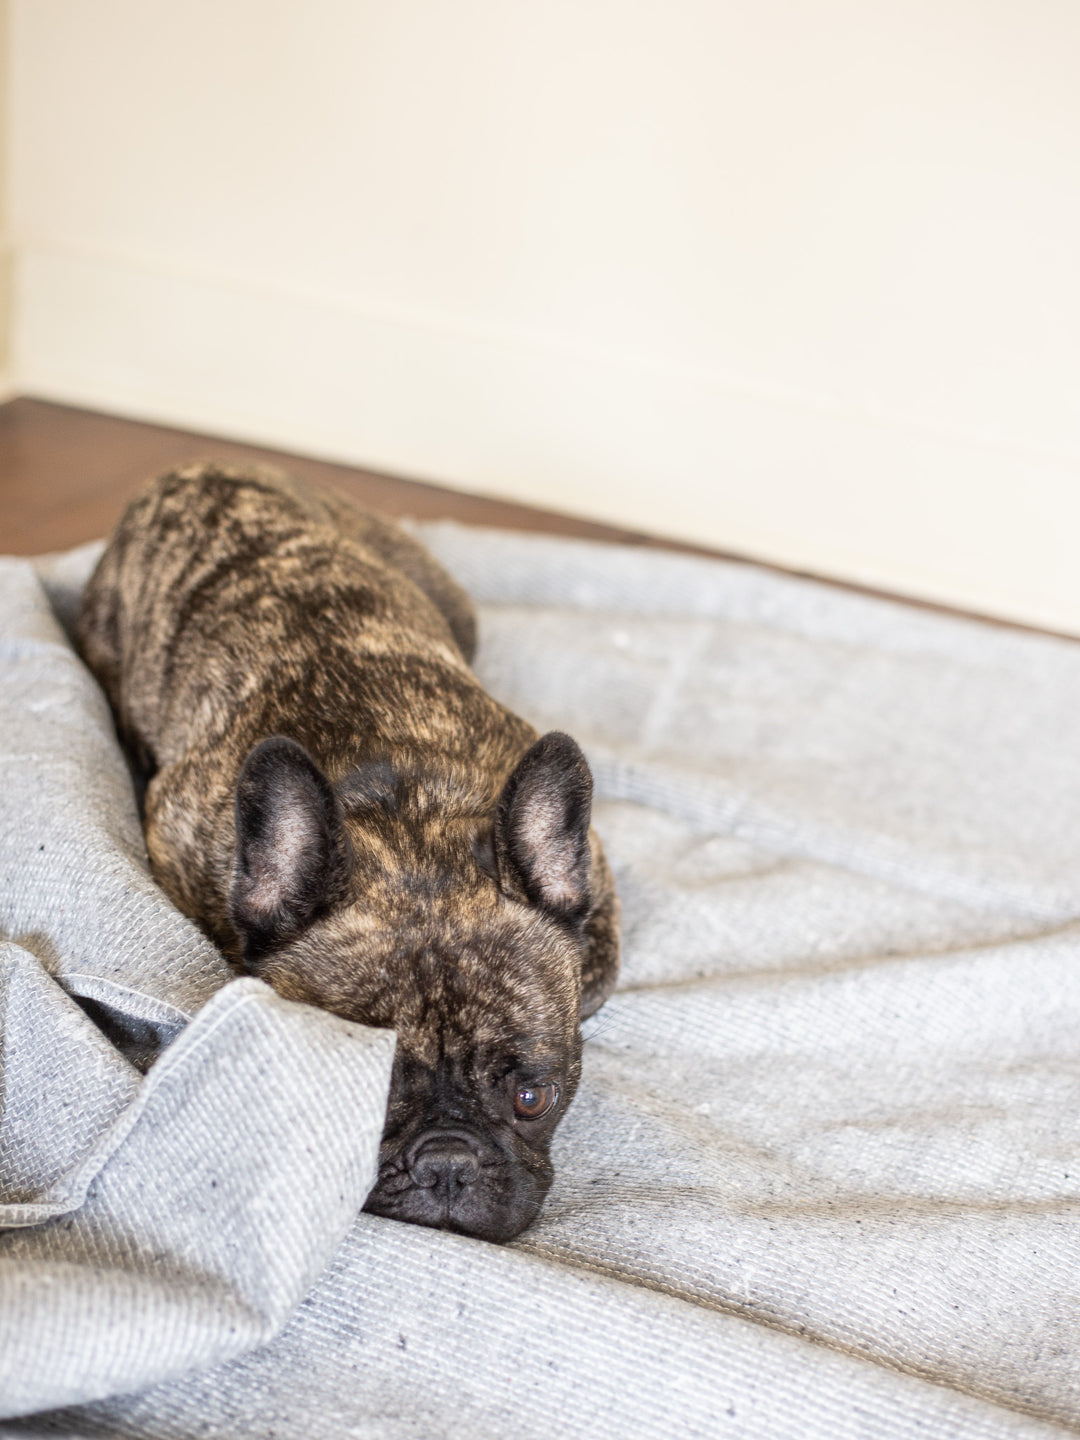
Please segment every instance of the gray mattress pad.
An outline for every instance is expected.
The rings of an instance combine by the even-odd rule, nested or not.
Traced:
[[[1036,1437],[1080,1428],[1080,644],[916,609],[735,563],[433,523],[415,529],[480,604],[480,679],[539,728],[567,729],[582,742],[596,776],[596,817],[624,902],[624,961],[618,992],[587,1026],[582,1088],[555,1140],[556,1180],[539,1222],[506,1248],[359,1213],[374,1174],[394,1037],[283,1000],[254,978],[239,978],[151,881],[131,789],[104,699],[65,633],[97,548],[0,565],[0,1428],[2,1436],[231,1437],[519,1437]]]

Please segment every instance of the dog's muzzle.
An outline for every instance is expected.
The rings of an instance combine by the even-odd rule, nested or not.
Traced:
[[[446,1229],[499,1243],[514,1238],[536,1217],[551,1179],[547,1167],[537,1173],[526,1169],[481,1136],[465,1128],[430,1127],[413,1136],[398,1152],[382,1159],[378,1181],[364,1208],[370,1212],[424,1226]]]

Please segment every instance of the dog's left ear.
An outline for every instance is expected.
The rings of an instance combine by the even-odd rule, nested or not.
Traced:
[[[560,732],[548,732],[527,751],[508,778],[496,807],[493,837],[500,886],[514,898],[523,899],[571,923],[583,923],[589,911],[590,848],[588,844],[593,781],[585,758],[575,740]]]
[[[298,935],[342,894],[349,871],[349,844],[338,799],[325,775],[299,743],[280,735],[261,741],[248,755],[238,779],[235,801],[237,843],[228,915],[241,940],[245,962],[252,962]]]

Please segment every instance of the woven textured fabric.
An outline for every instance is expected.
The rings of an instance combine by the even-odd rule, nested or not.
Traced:
[[[554,1143],[557,1177],[539,1222],[507,1248],[355,1214],[371,1176],[391,1039],[278,1000],[254,981],[238,981],[149,881],[124,769],[101,697],[70,652],[62,632],[93,550],[41,564],[0,566],[0,766],[5,1101],[0,1170],[8,1229],[0,1235],[0,1354],[6,1434],[139,1437],[656,1437],[1047,1436],[1080,1429],[1080,743],[1080,646],[924,612],[741,565],[431,524],[416,529],[481,604],[480,676],[495,694],[541,727],[567,728],[584,743],[597,779],[596,817],[624,899],[625,955],[619,991],[588,1025],[582,1088]]]

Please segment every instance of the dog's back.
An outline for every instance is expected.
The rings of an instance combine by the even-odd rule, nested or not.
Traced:
[[[234,725],[244,706],[244,676],[257,678],[260,693],[277,666],[298,677],[317,668],[340,671],[378,653],[412,654],[440,669],[462,671],[475,646],[475,620],[469,598],[420,545],[396,526],[355,508],[345,498],[315,489],[269,468],[198,465],[163,475],[129,506],[84,594],[79,623],[82,652],[111,697],[125,740],[136,748],[155,741],[146,763],[154,769],[177,758],[192,742]],[[305,700],[327,699],[315,722],[333,729],[352,722],[358,697],[320,697],[317,690]],[[290,713],[289,695],[268,699]]]

